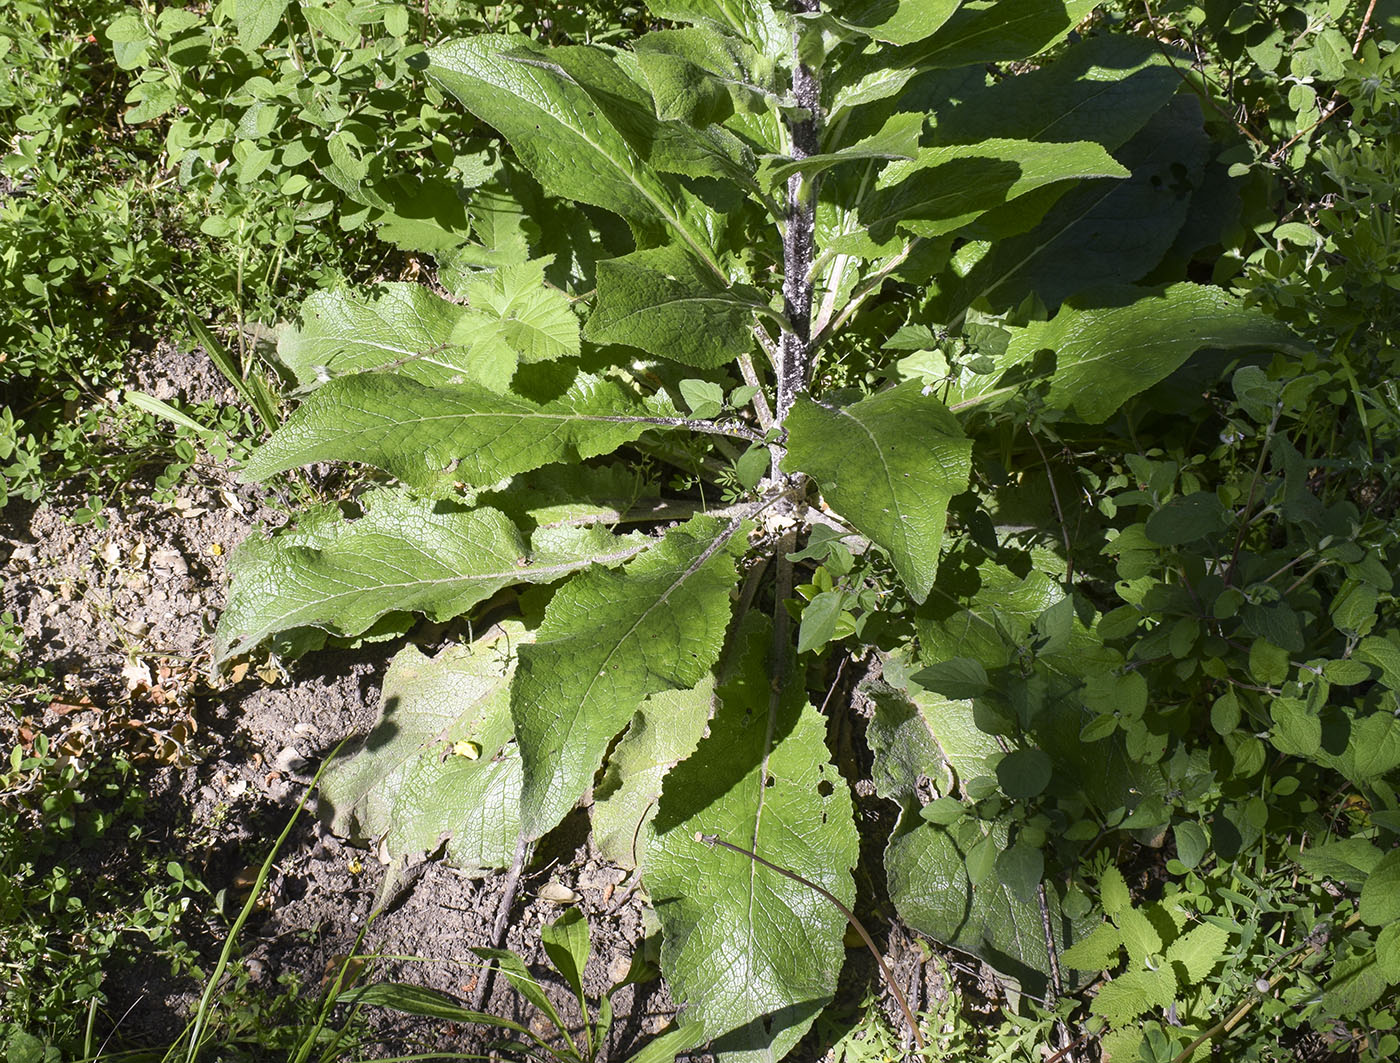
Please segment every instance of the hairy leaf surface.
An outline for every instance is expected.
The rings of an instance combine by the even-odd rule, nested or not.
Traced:
[[[452,341],[452,330],[466,309],[439,297],[422,285],[391,282],[367,290],[339,289],[312,293],[301,305],[297,323],[287,326],[278,337],[278,359],[294,374],[300,386],[313,387],[329,379],[368,370],[393,367],[394,371],[425,384],[445,383],[459,376],[474,377],[472,358],[462,346]]]
[[[666,537],[617,573],[598,567],[574,579],[553,596],[533,644],[522,648],[520,669],[513,687],[512,710],[525,768],[522,808],[523,829],[530,838],[540,837],[562,819],[591,783],[609,743],[622,730],[645,697],[664,690],[689,688],[699,682],[717,658],[730,612],[729,593],[736,579],[734,558],[745,546],[737,526],[699,515],[667,533]]]
[[[952,232],[976,221],[980,216],[1040,188],[1060,182],[1095,177],[1127,177],[1128,171],[1111,157],[1100,144],[1084,141],[1064,143],[989,139],[974,145],[945,145],[921,149],[916,160],[891,164],[881,175],[877,189],[860,208],[859,217],[867,231],[842,234],[828,233],[822,240],[823,246],[844,253],[873,257],[891,250],[900,231],[928,238]]]
[[[971,445],[950,413],[935,399],[924,395],[919,381],[910,381],[839,410],[801,396],[788,417],[789,443],[784,470],[806,472],[818,481],[827,502],[864,534],[888,551],[897,571],[917,601],[925,600],[934,582],[949,498],[965,489],[971,469]]]
[[[688,218],[678,187],[651,166],[639,146],[611,121],[603,106],[560,61],[566,57],[521,38],[483,37],[448,42],[430,50],[428,74],[482,120],[502,133],[537,180],[552,194],[609,209],[642,230],[668,229],[708,261],[713,261],[707,238]],[[575,56],[594,65],[611,62],[600,53],[574,51]],[[617,70],[613,85],[629,80]],[[635,118],[634,106],[626,111]]]
[[[724,1059],[777,1061],[787,1053],[831,997],[842,961],[843,915],[815,891],[729,850],[697,842],[696,833],[717,835],[815,882],[849,905],[855,892],[850,870],[858,859],[850,796],[825,747],[825,719],[807,703],[800,675],[792,671],[781,695],[773,699],[768,670],[772,630],[764,617],[751,613],[738,634],[744,649],[737,673],[720,686],[717,713],[698,749],[667,776],[651,836],[645,879],[663,926],[662,966],[675,997],[687,1005],[686,1024],[700,1026]]]
[[[410,644],[395,656],[384,678],[377,721],[360,748],[338,759],[327,769],[320,786],[321,807],[332,809],[330,827],[339,835],[381,845],[398,867],[445,847],[447,859],[470,873],[510,865],[519,831],[520,760],[513,746],[508,686],[514,666],[514,651],[528,636],[521,624],[508,622],[466,645],[452,645],[431,659]]]
[[[595,563],[616,565],[638,554],[648,543],[641,535],[614,537],[602,529],[576,529],[572,536],[553,536],[545,548],[528,548],[518,529],[499,510],[464,508],[414,499],[398,491],[384,490],[362,497],[363,516],[348,520],[335,505],[301,513],[297,522],[268,539],[256,533],[243,541],[230,562],[231,584],[213,644],[215,663],[252,649],[271,635],[311,626],[342,637],[359,635],[388,613],[420,612],[439,622],[459,615],[504,587],[522,583],[550,583]]]
[[[331,381],[315,392],[251,457],[241,474],[245,481],[256,481],[297,466],[320,461],[358,461],[378,467],[411,485],[427,488],[452,479],[486,487],[505,477],[554,462],[573,461],[609,452],[655,425],[616,383],[583,374],[564,396],[543,405],[468,383],[430,387],[394,374],[359,374]]]

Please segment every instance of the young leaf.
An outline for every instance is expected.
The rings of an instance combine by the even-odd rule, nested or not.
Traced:
[[[458,616],[504,587],[519,583],[550,583],[594,563],[616,565],[640,553],[649,542],[639,535],[617,538],[600,529],[539,549],[528,549],[519,531],[499,510],[468,510],[411,498],[401,492],[385,490],[361,498],[362,517],[347,520],[335,505],[302,513],[296,523],[268,539],[255,533],[242,543],[230,562],[231,579],[227,603],[215,634],[213,653],[215,664],[250,650],[271,635],[311,626],[341,636],[358,636],[387,613],[419,611],[438,621]]]
[[[591,949],[589,926],[583,912],[576,908],[569,908],[558,918],[541,929],[541,940],[550,961],[569,985],[582,1004],[584,998],[583,975]]]
[[[503,266],[487,276],[475,278],[466,285],[470,309],[460,316],[451,334],[451,341],[468,349],[473,363],[509,367],[503,374],[490,378],[483,374],[476,378],[488,383],[498,382],[497,390],[504,390],[518,362],[531,363],[580,354],[580,327],[566,293],[544,286],[544,259],[523,264]]]
[[[537,839],[561,820],[590,784],[608,746],[646,696],[663,690],[693,687],[716,661],[730,612],[729,592],[736,580],[734,558],[745,544],[737,523],[726,526],[711,517],[699,516],[672,530],[658,544],[617,573],[598,568],[578,576],[552,598],[533,644],[521,648],[521,664],[512,690],[512,710],[525,769],[521,811],[525,836]]]
[[[608,758],[603,778],[595,790],[592,813],[594,839],[601,852],[616,865],[630,870],[645,861],[649,835],[644,826],[654,816],[665,773],[695,750],[714,707],[714,682],[708,674],[693,689],[658,692],[646,699],[633,717],[630,727]]]
[[[729,286],[678,246],[668,246],[634,253],[598,264],[596,305],[587,322],[585,334],[592,342],[628,344],[655,356],[699,368],[721,367],[752,348],[754,314],[765,305],[755,291]]]
[[[1182,282],[1163,289],[1148,290],[1120,288],[1103,292],[1062,309],[1054,318],[1015,331],[1007,354],[1020,361],[1047,347],[1057,353],[1057,366],[1048,399],[1053,406],[1072,411],[1085,423],[1102,423],[1128,399],[1168,376],[1198,350],[1205,348],[1280,347],[1295,350],[1300,346],[1288,328],[1257,309],[1248,309],[1223,289]]]
[[[319,797],[331,812],[330,827],[338,835],[382,844],[392,859],[420,858],[445,843],[449,861],[470,873],[510,865],[519,831],[520,760],[513,747],[508,693],[514,650],[527,636],[520,624],[509,621],[468,645],[452,645],[431,659],[411,645],[396,654],[384,678],[377,722],[360,749],[332,763],[322,778]]]
[[[697,842],[697,833],[728,840],[815,882],[849,905],[855,893],[850,871],[858,856],[850,796],[825,747],[825,720],[807,703],[800,675],[792,675],[775,699],[768,672],[772,630],[766,619],[752,613],[737,634],[744,652],[735,677],[720,685],[717,713],[697,751],[668,774],[651,834],[645,879],[663,926],[662,968],[675,997],[687,1006],[686,1021],[715,1038],[714,1049],[740,1059],[780,1059],[789,1051],[833,994],[842,961],[846,918],[818,893],[733,851]]]
[[[889,552],[895,568],[916,602],[925,600],[934,582],[949,498],[965,489],[970,471],[971,445],[950,413],[936,400],[923,394],[919,381],[910,381],[842,409],[833,409],[800,395],[788,418],[788,451],[783,470],[808,472],[819,484],[825,500],[854,526]]]
[[[251,457],[240,476],[252,482],[304,464],[321,461],[359,461],[385,470],[408,484],[426,489],[454,480],[487,487],[508,476],[554,462],[574,461],[612,451],[656,424],[614,382],[582,374],[565,395],[544,405],[468,383],[429,387],[395,374],[360,374],[331,381],[316,391]]]

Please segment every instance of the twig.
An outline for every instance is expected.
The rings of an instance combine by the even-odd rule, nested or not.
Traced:
[[[529,858],[532,846],[522,833],[518,840],[513,862],[503,884],[503,892],[497,910],[492,932],[492,947],[499,949],[504,947],[511,913],[518,890],[520,877]],[[480,1011],[489,994],[496,968],[495,963],[487,963],[479,975],[470,999],[471,1010]]]
[[[1070,536],[1051,468],[1046,454],[1036,434],[1028,424],[1028,432],[1045,466],[1054,510],[1060,525],[1066,553],[1066,568],[1065,583],[1067,588],[1072,587],[1074,564]]]
[[[862,939],[876,961],[884,981],[899,1005],[910,1028],[918,1048],[921,1052],[926,1047],[920,1030],[904,995],[871,936],[861,922],[850,909],[831,893],[816,883],[790,870],[767,860],[753,851],[731,843],[714,835],[697,832],[694,839],[711,847],[718,845],[744,856],[818,893],[836,907]]]
[[[753,400],[755,413],[761,427],[766,431],[772,426],[773,416],[751,357],[748,353],[743,353],[737,360],[741,376],[747,385],[758,389]],[[757,325],[754,332],[766,338],[767,334]]]
[[[1326,109],[1315,122],[1298,132],[1271,155],[1271,161],[1277,162],[1282,159],[1290,147],[1330,118],[1341,107],[1343,100],[1341,94],[1338,90],[1333,95]],[[1352,49],[1352,53],[1354,57],[1358,54],[1375,9],[1377,0],[1370,0]]]

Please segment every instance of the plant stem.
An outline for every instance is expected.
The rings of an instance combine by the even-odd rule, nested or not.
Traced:
[[[783,234],[784,266],[783,298],[787,326],[781,331],[779,343],[776,422],[782,424],[798,393],[807,391],[811,372],[810,334],[813,287],[810,274],[815,252],[815,210],[818,176],[798,173],[788,178],[785,230]],[[807,112],[807,117],[789,120],[791,158],[799,161],[820,152],[820,85],[818,72],[806,65],[800,54],[803,25],[799,19],[793,30],[794,62],[792,79],[793,103]],[[800,0],[794,5],[798,12],[814,13],[820,9],[820,0]]]
[[[876,961],[884,981],[899,1005],[910,1028],[918,1048],[921,1052],[926,1047],[919,1028],[904,995],[874,941],[864,926],[851,910],[832,894],[821,886],[790,870],[767,860],[753,851],[731,843],[714,835],[697,832],[694,839],[711,847],[718,845],[742,855],[818,893],[836,907],[862,939]]]

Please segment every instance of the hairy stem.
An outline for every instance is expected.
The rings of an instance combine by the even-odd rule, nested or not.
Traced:
[[[797,173],[789,177],[783,241],[784,259],[784,313],[787,323],[779,338],[776,423],[782,424],[797,395],[807,389],[811,372],[811,321],[813,286],[810,275],[815,253],[815,215],[817,176]],[[801,160],[820,152],[820,85],[818,73],[801,60],[800,48],[803,26],[800,20],[794,31],[793,103],[807,113],[801,118],[789,118],[790,152],[793,159]],[[819,0],[799,0],[795,6],[799,12],[817,12],[820,7]]]

